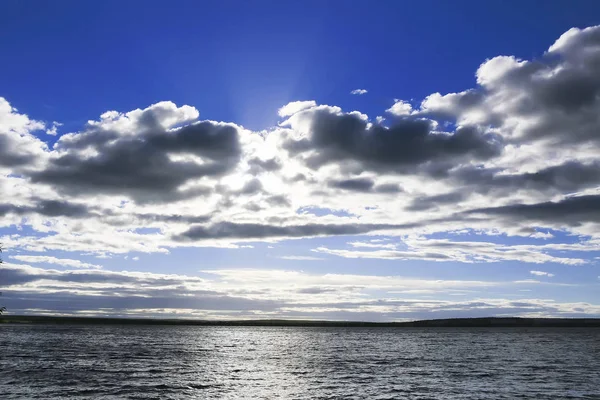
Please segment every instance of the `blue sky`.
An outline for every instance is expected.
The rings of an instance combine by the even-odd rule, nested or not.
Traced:
[[[390,320],[489,315],[558,316],[600,316],[600,236],[600,168],[597,112],[600,108],[600,28],[594,27],[600,6],[592,1],[572,5],[526,1],[509,7],[505,2],[271,2],[151,2],[9,1],[0,9],[0,136],[0,239],[6,250],[0,278],[5,303],[12,313],[140,315],[206,318],[304,318]]]

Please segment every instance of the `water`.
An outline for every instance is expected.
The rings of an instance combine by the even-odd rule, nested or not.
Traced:
[[[0,325],[0,399],[77,399],[90,398],[123,399],[340,399],[556,399],[577,398],[600,399],[600,329],[482,328],[453,328],[441,329],[253,327],[104,326]]]

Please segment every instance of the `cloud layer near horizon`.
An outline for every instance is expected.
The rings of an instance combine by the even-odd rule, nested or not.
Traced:
[[[432,93],[419,104],[400,100],[391,103],[386,120],[312,101],[295,101],[279,109],[280,125],[256,133],[232,122],[199,120],[200,112],[193,107],[166,101],[128,112],[107,111],[75,132],[61,133],[61,124],[36,121],[0,97],[0,227],[18,227],[0,239],[4,246],[29,252],[62,251],[93,254],[102,257],[132,252],[165,253],[180,247],[239,247],[248,242],[268,242],[315,237],[385,234],[396,241],[381,247],[350,243],[341,249],[315,245],[314,256],[472,263],[515,261],[534,264],[580,265],[593,262],[593,253],[600,250],[600,54],[600,26],[566,31],[539,59],[525,60],[503,55],[484,61],[475,73],[476,85],[457,93]],[[84,263],[69,256],[61,266],[77,268],[99,268],[101,263]],[[13,258],[26,263],[45,257],[43,262],[61,264],[57,257],[29,255]],[[576,242],[545,243],[551,232],[576,238]],[[494,241],[499,236],[527,238],[528,244],[513,245]],[[455,240],[433,237],[451,232],[469,236]],[[485,240],[473,239],[474,233],[486,235]],[[11,282],[0,281],[2,288],[11,288]]]
[[[582,302],[567,302],[522,298],[515,300],[496,296],[516,288],[526,290],[537,285],[556,285],[535,280],[493,282],[489,281],[432,280],[392,276],[337,274],[310,274],[296,271],[243,269],[202,271],[203,277],[135,272],[113,272],[98,270],[59,270],[38,268],[27,265],[8,264],[0,272],[0,280],[11,289],[11,307],[13,312],[27,314],[138,316],[166,316],[175,314],[187,318],[306,318],[385,321],[392,320],[438,318],[463,316],[514,315],[542,316],[551,314],[569,317],[600,315],[600,306]],[[433,299],[407,299],[402,297],[411,294],[431,294],[455,296],[453,300]],[[365,298],[365,293],[374,290],[385,293],[386,299]],[[475,295],[475,299],[463,300],[458,297],[467,294]],[[537,275],[543,275],[538,271],[531,271]]]

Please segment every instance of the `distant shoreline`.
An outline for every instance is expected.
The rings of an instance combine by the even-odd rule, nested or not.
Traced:
[[[47,316],[1,316],[0,323],[19,324],[87,325],[154,325],[199,326],[276,326],[283,327],[288,326],[297,327],[407,327],[433,328],[438,327],[543,327],[587,327],[600,328],[600,318],[529,318],[507,317],[467,318],[423,320],[404,322],[369,322],[347,321],[297,320],[280,320],[274,319],[266,320],[197,320],[175,319],[129,318],[75,317]]]

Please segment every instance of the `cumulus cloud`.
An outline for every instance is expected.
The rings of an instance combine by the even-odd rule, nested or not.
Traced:
[[[15,108],[4,98],[0,97],[0,168],[5,167],[16,167],[29,165],[35,163],[37,158],[44,156],[47,145],[40,140],[32,133],[44,129],[45,125],[41,122],[30,119],[26,114],[22,114]]]
[[[137,110],[124,114],[110,112],[103,114],[100,121],[90,121],[86,130],[81,133],[62,135],[55,146],[56,150],[47,167],[30,175],[33,182],[46,184],[70,195],[121,194],[140,202],[156,202],[179,199],[204,194],[207,189],[202,186],[193,186],[184,190],[182,186],[188,182],[206,177],[221,176],[235,167],[240,156],[239,134],[236,125],[206,121],[174,127],[189,122],[198,116],[197,110],[186,106],[179,107],[169,102],[162,102],[142,110]]]
[[[387,171],[399,173],[414,173],[427,164],[441,165],[446,163],[457,164],[462,160],[484,160],[499,155],[501,151],[500,138],[492,134],[483,132],[475,127],[461,128],[452,133],[438,132],[434,131],[434,125],[431,120],[415,118],[401,120],[389,128],[371,124],[359,115],[352,113],[344,114],[333,108],[316,108],[304,112],[296,118],[289,121],[289,125],[294,129],[300,129],[307,123],[309,127],[307,137],[297,138],[286,138],[282,145],[289,153],[297,157],[301,157],[308,167],[316,169],[328,164],[344,162],[357,163],[363,168],[378,171]]]
[[[278,113],[280,117],[286,117],[291,116],[305,109],[312,108],[316,106],[316,102],[311,100],[312,101],[297,101],[291,102],[284,106],[279,109]]]
[[[356,90],[352,90],[350,93],[354,95],[363,95],[367,93],[368,91],[365,89],[354,89]]]
[[[581,29],[572,29],[559,38],[541,59],[528,61],[509,56],[499,56],[483,62],[476,74],[479,88],[445,95],[433,94],[422,103],[421,112],[432,114],[440,113],[456,118],[459,124],[493,124],[505,139],[521,144],[533,140],[539,140],[550,146],[585,143],[598,145],[596,132],[599,122],[596,111],[599,105],[600,79],[597,66],[600,57],[599,36],[600,26]]]
[[[396,116],[405,116],[410,115],[412,111],[412,107],[410,103],[400,100],[395,100],[395,103],[388,109],[385,111]]]
[[[46,134],[53,136],[56,136],[58,132],[58,128],[64,124],[54,121],[49,128],[46,129]]]

